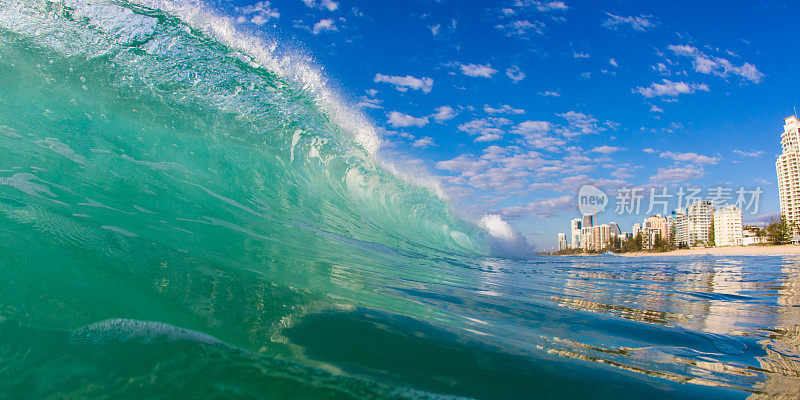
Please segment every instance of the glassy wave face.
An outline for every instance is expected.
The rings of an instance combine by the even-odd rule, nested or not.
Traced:
[[[378,141],[371,128],[328,92],[316,71],[276,52],[274,46],[239,35],[225,20],[195,5],[0,0],[0,398],[252,398],[256,399],[477,398],[765,398],[797,395],[800,387],[800,261],[780,258],[728,258],[620,260],[614,257],[510,259],[492,258],[492,240],[482,229],[458,219],[435,191],[395,176],[374,157]]]

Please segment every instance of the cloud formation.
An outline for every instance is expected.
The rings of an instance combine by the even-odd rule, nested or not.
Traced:
[[[678,82],[674,82],[663,78],[662,83],[653,83],[648,87],[637,87],[633,89],[633,93],[638,93],[648,98],[659,97],[676,97],[682,94],[692,94],[699,90],[700,91],[709,91],[709,87],[705,84]]]
[[[428,117],[416,117],[396,111],[392,111],[388,114],[389,118],[388,123],[393,126],[401,128],[406,127],[423,127],[429,123]]]
[[[465,132],[471,136],[476,136],[475,142],[485,142],[499,140],[505,133],[504,129],[501,127],[512,124],[510,120],[506,118],[500,118],[490,117],[488,118],[476,119],[462,124],[458,126],[458,130]]]
[[[517,83],[522,80],[526,78],[526,74],[522,71],[521,72],[520,68],[515,65],[506,69],[506,76],[510,79],[515,83]]]
[[[435,109],[436,112],[432,115],[436,121],[441,122],[448,120],[453,119],[457,114],[453,108],[449,106],[441,106]]]
[[[335,1],[331,0],[321,0],[318,2],[314,0],[303,0],[303,3],[307,6],[311,8],[315,8],[322,9],[330,11],[334,11],[338,9],[339,3]]]
[[[323,19],[316,23],[315,23],[311,31],[315,36],[322,32],[329,31],[337,31],[338,29],[335,24],[335,22],[331,19]]]
[[[509,105],[501,105],[496,108],[492,107],[488,105],[484,105],[484,111],[489,114],[506,114],[517,115],[524,114],[526,110],[513,108]]]
[[[758,70],[753,64],[746,62],[739,66],[735,65],[727,59],[714,56],[709,56],[702,52],[698,48],[687,45],[671,45],[667,48],[672,51],[675,55],[688,57],[692,59],[693,66],[695,71],[700,73],[713,75],[724,78],[733,75],[739,76],[749,81],[756,83],[761,83],[765,75]]]
[[[477,77],[490,78],[498,71],[489,64],[481,65],[483,64],[461,64],[460,67],[461,71],[464,75],[472,77]]]
[[[663,152],[658,156],[661,158],[665,158],[670,159],[681,162],[687,162],[695,164],[715,164],[719,161],[717,158],[698,154],[690,152],[686,153],[680,153],[669,151],[665,151],[667,152]]]
[[[260,26],[266,24],[271,19],[277,19],[281,16],[277,9],[272,8],[269,1],[260,1],[255,4],[243,7],[236,7],[235,11],[242,14],[235,20],[239,23],[249,22]]]
[[[644,31],[657,25],[657,23],[652,20],[652,15],[644,15],[623,17],[609,13],[607,13],[607,18],[603,21],[602,26],[612,30],[616,30],[621,26],[626,25],[637,31]]]
[[[434,83],[433,79],[425,77],[421,78],[417,78],[410,75],[402,76],[392,76],[380,74],[376,74],[374,80],[377,83],[388,83],[394,85],[396,90],[401,92],[405,92],[409,90],[420,90],[428,94],[432,89],[433,83]]]

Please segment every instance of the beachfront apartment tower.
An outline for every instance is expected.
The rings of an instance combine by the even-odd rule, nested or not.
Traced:
[[[667,219],[659,214],[645,218],[642,224],[643,240],[643,244],[646,248],[650,249],[654,248],[657,240],[661,242],[668,241],[669,239],[669,227]]]
[[[784,132],[781,137],[782,154],[778,156],[776,164],[781,214],[785,216],[789,224],[794,227],[795,233],[800,225],[800,121],[795,115],[785,118]]]
[[[594,240],[593,231],[592,227],[582,226],[581,229],[581,248],[585,251],[593,250],[594,244]]]
[[[571,220],[571,248],[576,249],[581,248],[581,221],[580,217],[575,219]]]
[[[582,228],[590,228],[594,226],[595,221],[595,216],[590,214],[586,214],[588,215],[583,215],[582,220]]]
[[[698,246],[707,246],[715,209],[713,202],[706,200],[700,200],[694,202],[687,207],[687,228],[688,244],[693,247]]]
[[[558,233],[558,251],[565,250],[569,247],[568,246],[567,241],[565,233]]]
[[[669,238],[676,247],[681,248],[688,247],[689,244],[688,239],[688,217],[685,209],[676,209],[668,219],[668,228],[674,237]]]
[[[714,213],[714,220],[715,242],[715,246],[739,246],[743,245],[743,226],[742,211],[734,205],[728,205]]]
[[[606,249],[610,244],[611,234],[611,230],[609,224],[603,224],[601,225],[596,225],[592,227],[593,233],[593,239],[594,241],[593,250],[600,251]]]
[[[632,236],[635,237],[641,232],[642,228],[642,227],[641,223],[634,223],[632,227]]]

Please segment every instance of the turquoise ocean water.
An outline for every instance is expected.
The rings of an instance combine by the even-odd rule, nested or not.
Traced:
[[[620,257],[508,259],[510,247],[454,211],[433,186],[402,174],[374,154],[379,140],[369,125],[327,89],[317,69],[278,52],[272,44],[239,34],[232,25],[197,4],[0,0],[0,399],[151,399],[155,398],[330,399],[478,398],[482,399],[589,398],[798,398],[800,394],[800,258],[778,257],[618,258]]]

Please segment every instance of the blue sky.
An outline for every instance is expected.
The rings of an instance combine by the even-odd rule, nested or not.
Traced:
[[[246,30],[277,40],[281,45],[312,57],[341,93],[365,114],[383,134],[382,152],[393,157],[401,157],[439,179],[452,201],[467,213],[498,212],[540,249],[554,246],[556,233],[568,229],[569,220],[578,216],[574,197],[582,183],[594,184],[612,195],[620,188],[668,186],[671,194],[678,186],[748,188],[759,186],[764,190],[757,215],[746,214],[746,219],[757,220],[779,211],[774,161],[779,151],[783,121],[798,103],[800,53],[791,39],[799,36],[791,2],[721,2],[537,1],[517,0],[490,2],[456,1],[414,1],[282,0],[255,2],[240,1],[213,3]],[[617,221],[625,231],[646,215],[614,215],[614,198],[608,210],[597,217],[599,222]]]

